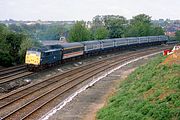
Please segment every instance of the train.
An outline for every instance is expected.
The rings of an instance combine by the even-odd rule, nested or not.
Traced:
[[[139,47],[157,45],[164,44],[168,41],[168,37],[164,35],[160,35],[162,36],[156,36],[136,37],[118,38],[110,39],[96,40],[79,42],[69,43],[65,43],[54,45],[49,45],[43,46],[36,48],[31,48],[26,51],[25,62],[26,65],[29,71],[34,71],[42,69],[59,64],[65,62],[69,60],[80,58],[84,56],[91,56],[96,54],[100,54],[109,51],[116,51],[135,47]]]

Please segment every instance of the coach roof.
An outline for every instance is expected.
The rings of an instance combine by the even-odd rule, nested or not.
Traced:
[[[73,48],[80,47],[84,47],[82,43],[76,42],[72,43],[65,43],[59,44],[63,47],[61,48]]]
[[[80,43],[87,44],[91,44],[96,43],[100,43],[100,41],[96,40],[92,40],[94,41],[84,41]]]
[[[114,42],[115,39],[102,39],[104,40],[99,40],[104,43],[110,42]]]

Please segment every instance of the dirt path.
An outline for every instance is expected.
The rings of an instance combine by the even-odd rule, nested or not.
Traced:
[[[95,117],[96,119],[96,114],[98,110],[107,104],[109,97],[113,96],[115,94],[116,90],[115,88],[118,87],[117,85],[121,84],[119,83],[120,81],[118,80],[113,83],[114,85],[112,86],[117,86],[115,87],[109,88],[109,89],[105,95],[103,96],[102,97],[99,104],[93,103],[92,102],[92,106],[91,104],[88,109],[92,110],[86,115],[85,116],[83,119],[84,120],[96,120]],[[129,69],[125,71],[122,71],[121,78],[122,81],[131,73],[136,69],[134,68],[130,69]]]

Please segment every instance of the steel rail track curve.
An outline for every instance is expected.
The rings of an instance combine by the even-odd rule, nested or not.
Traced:
[[[28,119],[29,115],[31,115],[39,109],[53,100],[59,96],[65,93],[81,83],[95,75],[107,69],[109,69],[119,64],[143,55],[149,54],[153,52],[160,51],[158,50],[150,50],[152,51],[140,52],[135,54],[135,52],[128,55],[119,57],[120,56],[114,56],[113,59],[107,58],[109,59],[99,61],[86,65],[74,69],[62,74],[58,75],[55,76],[25,88],[20,91],[14,92],[4,96],[0,98],[0,115],[2,119]]]

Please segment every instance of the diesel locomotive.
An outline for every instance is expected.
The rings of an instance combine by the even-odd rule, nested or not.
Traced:
[[[46,67],[53,66],[67,60],[75,58],[79,58],[86,55],[90,56],[91,55],[97,54],[111,50],[119,50],[123,48],[129,48],[143,46],[147,46],[164,44],[168,41],[168,37],[163,35],[159,36],[155,36],[139,37],[119,38],[112,39],[98,40],[88,41],[80,42],[68,43],[64,43],[57,45],[52,45],[44,46],[37,48],[31,48],[27,50],[26,54],[25,63],[30,71],[33,71],[45,68]]]

